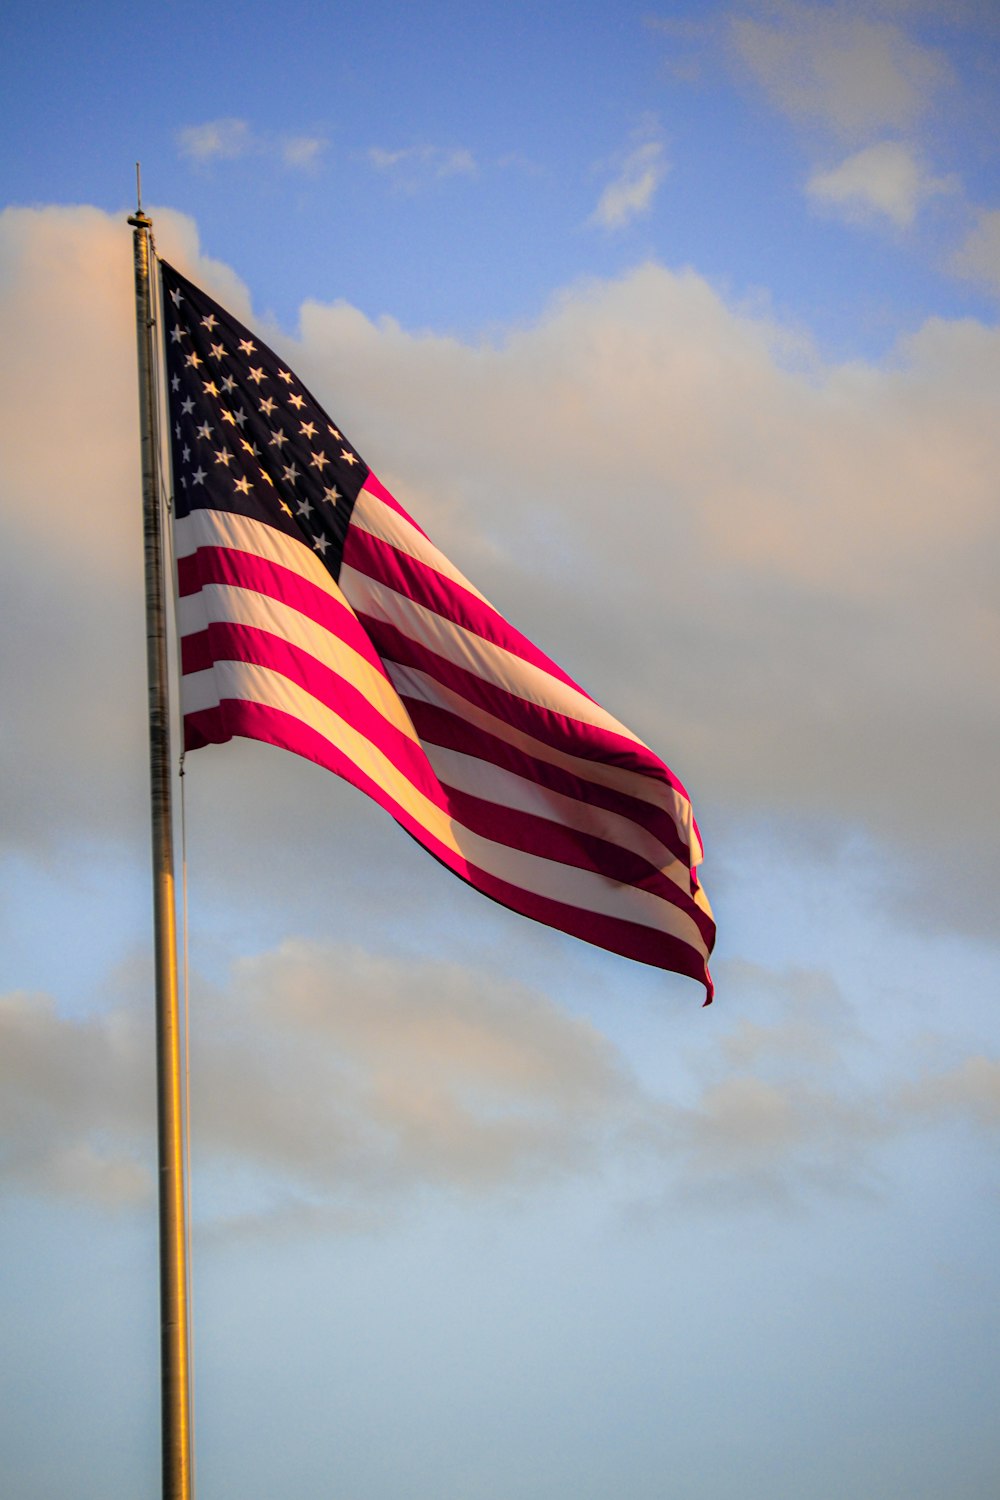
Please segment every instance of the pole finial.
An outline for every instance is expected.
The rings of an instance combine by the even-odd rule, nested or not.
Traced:
[[[136,213],[127,220],[129,225],[139,229],[151,228],[152,220],[142,211],[141,194],[141,164],[137,161],[135,165],[136,175],[136,190],[137,204]]]

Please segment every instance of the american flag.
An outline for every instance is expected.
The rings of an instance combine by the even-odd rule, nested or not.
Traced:
[[[448,868],[493,900],[552,927],[633,959],[693,977],[713,993],[707,965],[716,930],[696,873],[703,849],[687,793],[669,768],[500,615],[445,557],[386,489],[299,379],[264,343],[176,270],[161,261],[172,458],[185,748],[243,736],[284,747],[327,767],[365,792]]]

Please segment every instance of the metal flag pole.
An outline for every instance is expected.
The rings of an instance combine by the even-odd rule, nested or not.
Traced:
[[[191,1500],[191,1444],[186,1213],[170,763],[168,676],[157,409],[154,380],[154,330],[150,278],[150,220],[142,211],[140,198],[136,213],[128,221],[133,231],[143,507],[151,800],[157,1064],[162,1450],[163,1500]]]

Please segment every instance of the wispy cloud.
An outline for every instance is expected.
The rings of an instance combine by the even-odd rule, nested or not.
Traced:
[[[974,226],[963,243],[951,258],[950,267],[953,273],[963,278],[980,283],[1000,294],[1000,209],[979,209]]]
[[[954,177],[935,177],[926,170],[912,150],[899,141],[883,141],[858,151],[830,170],[814,172],[807,184],[807,194],[817,203],[830,208],[849,221],[861,221],[877,217],[885,218],[903,229],[914,222],[921,204],[932,195],[959,191],[959,183]]]
[[[256,151],[256,141],[246,120],[229,117],[185,127],[177,132],[177,138],[182,154],[199,161],[207,161],[219,159],[232,160]]]
[[[873,19],[838,6],[807,5],[782,0],[766,9],[764,20],[744,15],[731,20],[731,40],[737,57],[775,106],[792,118],[823,125],[848,138],[862,138],[876,131],[911,128],[928,106],[934,93],[953,76],[943,55],[914,41],[901,27],[889,21]]]
[[[309,170],[316,166],[328,143],[324,136],[313,134],[297,135],[254,131],[247,120],[235,117],[226,117],[179,129],[176,139],[182,155],[202,164],[218,161],[232,161],[248,157],[274,158],[293,170]]]
[[[366,154],[368,161],[374,169],[390,178],[397,187],[407,192],[415,192],[434,182],[456,177],[474,178],[478,170],[473,152],[463,147],[441,147],[424,144],[392,150],[377,146],[370,147]]]
[[[619,230],[649,211],[658,188],[669,171],[664,144],[657,131],[651,128],[643,132],[644,137],[621,159],[615,177],[604,189],[589,222],[609,230]]]

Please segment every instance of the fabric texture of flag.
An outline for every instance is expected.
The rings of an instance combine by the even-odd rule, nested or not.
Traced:
[[[687,793],[667,766],[502,617],[440,552],[376,477],[302,383],[270,349],[195,285],[161,260],[173,479],[185,748],[246,736],[291,750],[332,770],[365,792],[443,864],[487,896],[526,916],[627,957],[693,977],[713,993],[707,965],[716,929],[696,872],[703,850]]]

